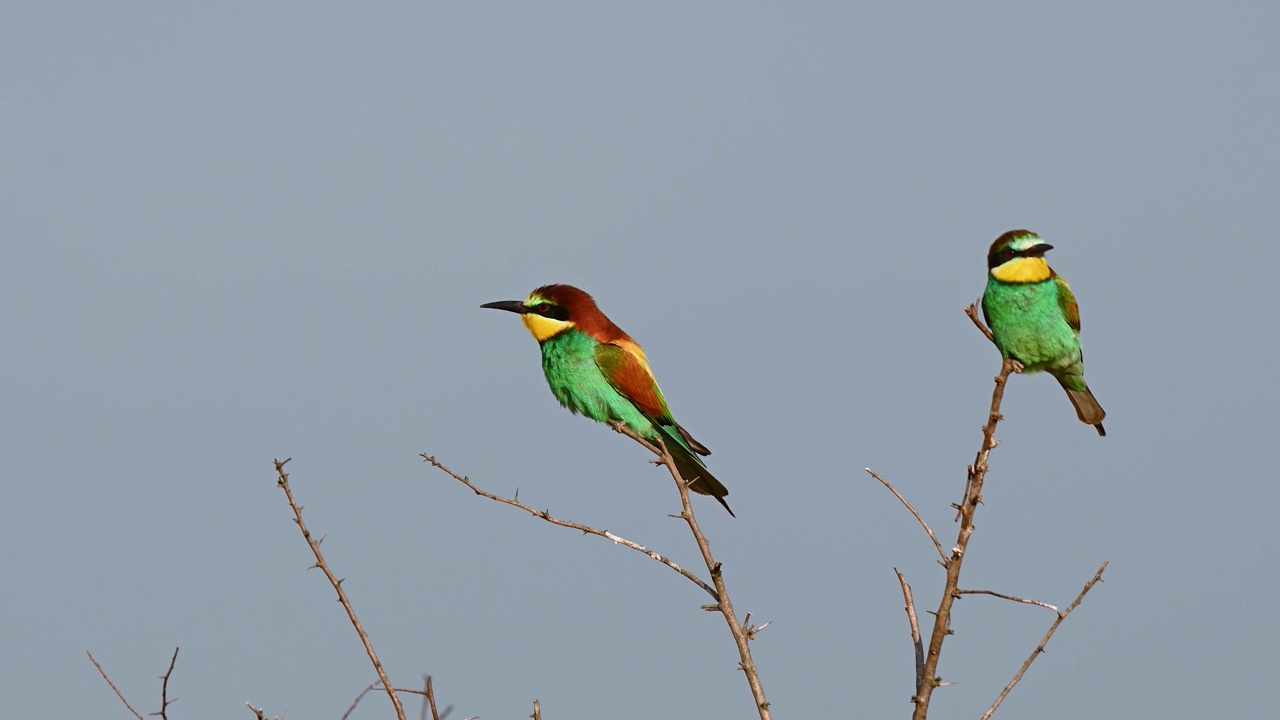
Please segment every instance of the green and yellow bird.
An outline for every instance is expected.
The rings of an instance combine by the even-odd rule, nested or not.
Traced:
[[[600,311],[591,295],[571,285],[555,284],[538,287],[523,301],[497,301],[480,306],[518,313],[527,329],[540,344],[543,370],[553,395],[566,409],[604,423],[619,422],[651,442],[661,439],[673,458],[678,470],[693,492],[712,496],[734,515],[724,499],[729,490],[708,471],[698,455],[710,455],[710,451],[675,422],[641,347]]]
[[[988,255],[988,281],[982,299],[983,312],[1001,354],[1021,364],[1020,372],[1047,371],[1056,378],[1066,392],[1081,421],[1094,426],[1101,437],[1106,435],[1102,422],[1106,414],[1086,384],[1079,336],[1081,327],[1077,303],[1066,281],[1055,273],[1042,256],[1053,248],[1032,231],[1018,229],[1004,233],[991,245]]]

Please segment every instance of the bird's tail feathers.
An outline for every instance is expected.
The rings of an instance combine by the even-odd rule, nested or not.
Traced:
[[[664,442],[673,459],[682,479],[689,484],[689,489],[696,493],[713,496],[732,516],[736,516],[723,498],[730,492],[719,480],[714,477],[697,456],[692,453],[697,451],[685,445],[682,431],[673,432],[671,428],[661,427]]]
[[[1081,421],[1094,426],[1101,437],[1106,435],[1102,422],[1105,417],[1105,412],[1086,385],[1082,391],[1071,389],[1064,384],[1063,386]]]
[[[687,430],[677,423],[676,428],[683,439],[692,450],[697,453],[704,456],[709,456],[711,451],[692,437]]]

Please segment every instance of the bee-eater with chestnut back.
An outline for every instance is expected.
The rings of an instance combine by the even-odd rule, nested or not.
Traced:
[[[604,423],[619,422],[650,442],[662,441],[691,491],[713,496],[733,515],[724,499],[729,490],[708,471],[698,455],[711,454],[675,421],[655,380],[642,347],[600,311],[591,295],[570,285],[554,284],[537,288],[524,301],[497,301],[480,306],[519,313],[524,325],[540,344],[543,370],[550,388],[562,407]]]
[[[1021,363],[1020,372],[1046,371],[1056,378],[1064,389],[1082,422],[1094,426],[1100,436],[1106,435],[1102,423],[1105,413],[1085,383],[1083,361],[1080,343],[1080,319],[1076,300],[1066,281],[1055,273],[1042,256],[1053,248],[1032,231],[1021,229],[1004,233],[991,245],[988,255],[989,277],[982,299],[983,312],[996,344],[1003,356]]]

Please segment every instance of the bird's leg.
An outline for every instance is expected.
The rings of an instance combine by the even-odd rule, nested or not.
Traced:
[[[1023,363],[1014,358],[1010,357],[1007,361],[1012,372],[1020,374],[1024,371],[1025,367]]]

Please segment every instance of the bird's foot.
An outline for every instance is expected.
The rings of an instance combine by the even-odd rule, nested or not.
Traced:
[[[1009,366],[1012,372],[1019,374],[1023,373],[1025,366],[1022,362],[1012,358],[1008,359]]]

